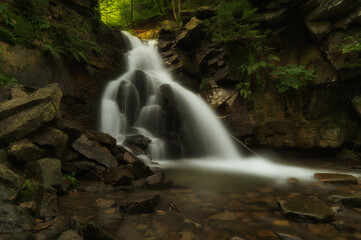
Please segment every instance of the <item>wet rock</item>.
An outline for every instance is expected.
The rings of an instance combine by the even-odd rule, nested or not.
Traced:
[[[358,183],[357,178],[351,175],[345,174],[324,173],[316,173],[315,172],[314,177],[322,182],[329,183],[352,184],[356,184]]]
[[[111,149],[115,147],[117,142],[116,139],[105,133],[87,130],[85,133],[85,135],[89,140],[98,142],[99,143],[103,146],[109,148],[107,149]]]
[[[317,198],[313,199],[297,198],[288,197],[286,198],[282,198],[276,201],[282,213],[287,217],[293,218],[301,220],[310,221],[324,222],[331,221],[333,218],[334,214],[331,208],[330,209],[327,205]]]
[[[265,230],[261,230],[257,231],[257,235],[259,238],[260,239],[274,240],[278,240],[279,239],[277,235],[272,231],[271,230],[263,229]]]
[[[232,212],[226,211],[225,212],[210,216],[211,217],[208,217],[209,220],[226,221],[233,221],[237,219],[238,218],[236,214]]]
[[[97,162],[107,167],[111,167],[112,166],[114,167],[118,165],[118,163],[114,156],[105,148],[102,147],[98,145],[94,142],[89,140],[85,135],[81,135],[77,140],[72,143],[72,148],[84,156]]]
[[[119,167],[111,167],[104,170],[101,174],[101,176],[106,184],[125,185],[130,185],[132,180],[136,178],[134,176],[132,173],[127,167],[121,166]]]
[[[70,229],[71,229],[79,233],[81,230],[81,225],[80,221],[77,216],[72,216],[70,219]]]
[[[156,207],[158,204],[160,199],[160,195],[156,195],[152,197],[153,198],[143,200],[126,202],[121,203],[120,208],[124,213],[129,214],[135,214],[152,213],[154,212]]]
[[[151,143],[151,139],[142,135],[131,135],[133,136],[128,136],[124,142],[125,145],[134,145],[140,148],[144,151],[147,149],[149,144]]]
[[[105,209],[115,207],[117,204],[117,202],[113,200],[98,199],[94,202],[93,206],[97,207],[98,208],[103,208]]]
[[[73,230],[69,230],[67,231],[62,233],[58,239],[59,240],[83,240],[83,238]]]
[[[304,239],[296,236],[295,236],[287,234],[281,233],[277,233],[278,237],[282,240],[302,240]]]
[[[0,201],[6,200],[7,201],[14,200],[16,197],[18,193],[20,188],[21,182],[20,176],[19,176],[2,164],[0,164]]]
[[[30,137],[31,141],[43,147],[44,147],[48,148],[51,152],[51,156],[55,158],[59,158],[59,159],[63,158],[66,152],[66,147],[68,139],[68,137],[65,133],[58,129],[48,126],[46,126],[38,131]]]
[[[70,189],[73,183],[72,183],[70,179],[66,178],[67,179],[63,179],[62,182],[58,188],[59,194],[60,195],[66,195]]]
[[[89,240],[115,240],[116,238],[111,237],[108,232],[104,230],[102,226],[98,223],[91,222],[87,224],[86,227],[82,229],[84,239]]]
[[[184,29],[185,29],[182,33],[177,36],[176,43],[178,47],[184,50],[188,50],[194,47],[195,47],[195,43],[199,43],[201,40],[204,34],[202,30],[203,28],[203,22],[200,20],[194,17],[192,17],[190,21],[185,25]]]
[[[32,230],[34,232],[38,232],[49,228],[53,225],[52,224],[51,222],[40,222],[42,223],[38,223]]]
[[[59,110],[60,101],[62,97],[62,93],[60,89],[58,84],[52,84],[40,89],[29,95],[20,98],[16,98],[0,103],[0,120],[7,118],[25,110],[26,110],[35,106],[41,105],[41,103],[53,103],[55,108]]]
[[[137,159],[136,160],[133,164],[127,165],[129,166],[131,171],[136,178],[139,179],[145,178],[152,175],[153,173],[148,166],[145,165],[141,160]]]
[[[62,183],[61,162],[60,160],[56,159],[49,158],[46,158],[35,161],[29,162],[26,164],[25,171],[28,178],[32,178],[37,180],[45,186],[58,186]]]
[[[150,176],[145,179],[145,183],[147,186],[154,187],[167,187],[171,185],[172,183],[172,181],[168,180],[166,180],[165,175],[164,173],[157,173]]]
[[[30,214],[34,214],[37,210],[38,207],[35,201],[31,201],[27,202],[24,202],[19,205],[21,207],[28,211]]]
[[[35,222],[35,219],[31,217],[29,213],[24,209],[18,206],[6,203],[1,203],[0,206],[0,213],[1,211],[0,218],[0,232],[8,232],[13,233],[11,232],[17,233],[15,232],[29,231],[33,226]]]
[[[347,231],[352,232],[350,231],[355,231],[355,229],[346,222],[344,221],[334,221],[336,222],[332,222],[332,226],[336,228],[337,230],[342,231]]]
[[[327,200],[331,202],[336,203],[341,202],[343,205],[353,207],[361,208],[361,196],[356,195],[346,191],[335,190],[337,191],[333,191],[326,194],[327,196]]]
[[[57,110],[56,106],[52,103],[43,103],[33,107],[20,112],[5,119],[0,121],[0,125],[5,127],[0,128],[0,146],[4,146],[11,142],[16,141],[33,132],[41,127],[46,123],[50,121],[55,117]]]
[[[22,139],[22,140],[15,142],[11,145],[11,147],[8,152],[8,154],[10,158],[19,162],[24,162],[33,161],[43,157],[46,155],[46,151],[43,149],[32,143],[30,140],[26,139]]]

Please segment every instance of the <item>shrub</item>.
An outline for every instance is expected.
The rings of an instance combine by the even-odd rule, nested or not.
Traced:
[[[15,42],[15,37],[12,32],[11,32],[4,28],[0,26],[0,40],[1,40],[10,44],[14,44]]]

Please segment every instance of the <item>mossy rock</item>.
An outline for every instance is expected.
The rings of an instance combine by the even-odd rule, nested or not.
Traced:
[[[20,192],[19,195],[19,201],[22,202],[35,201],[36,203],[39,198],[39,183],[36,182],[32,180],[26,179],[21,186]]]

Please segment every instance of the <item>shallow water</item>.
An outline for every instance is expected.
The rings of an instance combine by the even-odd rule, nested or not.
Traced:
[[[288,239],[278,237],[278,234],[287,234],[308,239],[361,239],[361,210],[356,208],[345,208],[344,211],[336,214],[335,221],[342,220],[348,224],[348,230],[338,230],[330,223],[321,224],[300,222],[285,218],[279,211],[276,201],[279,197],[290,196],[317,197],[324,200],[322,196],[330,190],[339,189],[345,190],[361,195],[361,185],[327,185],[311,179],[288,180],[282,177],[283,182],[276,178],[266,178],[259,176],[239,174],[232,171],[218,171],[214,169],[188,167],[180,164],[174,164],[162,170],[176,183],[171,188],[162,190],[136,190],[129,192],[121,192],[104,194],[98,193],[77,192],[60,198],[59,207],[68,216],[76,215],[95,220],[102,223],[105,230],[117,239],[213,239],[242,239]],[[95,207],[94,202],[98,199],[110,199],[119,202],[129,199],[144,199],[158,194],[162,197],[155,213],[135,215],[124,215],[119,212],[119,206],[107,209]],[[330,164],[330,161],[318,160],[312,160],[307,164],[324,172],[343,172],[354,163]],[[174,202],[184,215],[179,216],[169,211],[168,204]],[[198,228],[191,224],[184,223],[184,219],[188,219],[202,225]],[[333,207],[338,204],[328,204]]]

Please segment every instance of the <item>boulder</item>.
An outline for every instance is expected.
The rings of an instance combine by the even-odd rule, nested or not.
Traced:
[[[166,180],[165,175],[164,173],[156,173],[146,178],[145,179],[145,184],[150,187],[167,187],[171,185],[172,183],[172,181],[170,180]]]
[[[142,200],[137,201],[133,201],[125,202],[121,203],[120,208],[124,213],[129,214],[135,214],[152,213],[154,212],[156,207],[159,202],[160,198],[160,195],[156,195],[152,197],[153,198]]]
[[[59,186],[62,182],[61,161],[57,159],[48,158],[44,158],[36,161],[29,162],[26,164],[25,171],[27,178],[35,179],[37,180],[45,186]]]
[[[52,103],[43,103],[30,108],[25,110],[0,121],[0,126],[4,126],[0,130],[0,146],[4,146],[11,142],[16,141],[33,132],[41,127],[46,123],[50,121],[54,118],[57,111],[56,106]]]
[[[9,158],[15,160],[19,162],[24,162],[33,161],[41,158],[45,156],[47,152],[43,149],[32,143],[30,140],[26,139],[20,139],[22,140],[13,143],[10,148],[8,152]]]
[[[349,184],[356,184],[358,183],[357,178],[351,175],[345,174],[327,173],[316,173],[315,172],[314,177],[322,182],[328,183],[332,183]]]
[[[192,17],[190,21],[186,24],[183,31],[177,36],[176,41],[177,46],[183,50],[189,50],[193,48],[198,44],[199,44],[202,39],[204,35],[203,31],[202,31],[204,26],[203,22],[195,17]]]
[[[1,203],[0,206],[0,213],[1,211],[0,218],[0,232],[15,233],[20,232],[27,231],[31,230],[35,223],[35,219],[31,217],[29,213],[24,209],[18,206],[6,203]]]
[[[35,201],[31,201],[27,202],[24,202],[19,205],[21,207],[28,211],[30,214],[34,214],[37,210],[38,207]]]
[[[356,195],[350,192],[337,190],[335,191],[333,191],[326,194],[328,202],[329,201],[335,203],[341,202],[343,205],[353,207],[361,208],[361,196]]]
[[[88,130],[84,133],[89,140],[98,142],[101,145],[108,148],[109,149],[111,149],[115,147],[117,142],[116,139],[111,136],[107,134],[102,132],[99,132]]]
[[[121,166],[119,167],[110,167],[106,169],[101,173],[101,177],[103,177],[105,183],[109,184],[122,185],[130,185],[132,180],[136,178],[134,176],[132,173],[127,167]]]
[[[327,222],[332,220],[334,216],[334,211],[324,203],[320,200],[316,198],[312,199],[300,198],[287,197],[277,200],[277,203],[282,213],[287,217],[293,218],[306,221]]]
[[[325,0],[323,1],[319,1],[320,5],[316,8],[309,14],[308,14],[306,18],[311,21],[316,20],[316,21],[321,20],[331,19],[346,15],[347,14],[361,5],[360,1],[350,0]]]
[[[6,152],[5,149],[0,149],[0,164],[2,164],[8,168],[10,169],[14,169],[14,167],[12,163],[8,158],[7,150]]]
[[[51,217],[55,216],[58,211],[57,206],[57,190],[51,187],[40,184],[32,180],[26,179],[22,185],[19,195],[19,200],[21,203],[34,201],[37,205],[36,217]]]
[[[89,159],[93,160],[105,166],[106,167],[111,167],[111,166],[115,167],[119,164],[118,163],[115,157],[105,148],[88,139],[85,135],[81,135],[78,139],[71,144],[72,148],[76,151]]]
[[[60,89],[58,84],[52,84],[45,87],[39,89],[33,93],[27,96],[16,98],[0,103],[0,120],[2,120],[20,112],[38,105],[42,103],[53,103],[56,109],[59,110],[60,102],[62,97],[62,93]]]
[[[84,239],[89,240],[114,240],[119,238],[114,238],[110,236],[110,235],[101,225],[101,224],[93,222],[90,222],[83,228],[82,229]]]
[[[68,139],[68,137],[65,133],[58,129],[49,126],[45,126],[31,136],[30,139],[35,143],[41,146],[45,147],[49,149],[52,157],[61,159],[62,158],[63,158],[66,152],[66,147]]]
[[[20,176],[19,176],[2,164],[0,164],[0,201],[2,201],[7,200],[5,201],[15,200],[15,199],[18,194],[21,184],[21,180]]]
[[[352,104],[355,109],[361,118],[361,96],[356,96],[358,97],[354,97],[352,100]]]
[[[78,139],[85,130],[81,127],[80,128],[79,123],[70,121],[66,119],[65,119],[58,113],[55,117],[53,121],[51,123],[52,126],[62,131],[67,134],[68,138],[68,142],[69,144],[73,143],[76,139]]]
[[[69,230],[64,232],[59,236],[58,240],[83,240],[83,237],[82,237],[73,230]]]
[[[144,136],[139,134],[140,135],[135,135],[127,136],[123,144],[128,145],[134,145],[140,148],[144,151],[148,148],[148,145],[152,142],[150,138]]]
[[[317,40],[321,39],[329,33],[331,32],[332,28],[332,24],[329,22],[322,22],[306,21],[306,24],[308,28],[311,33]]]

